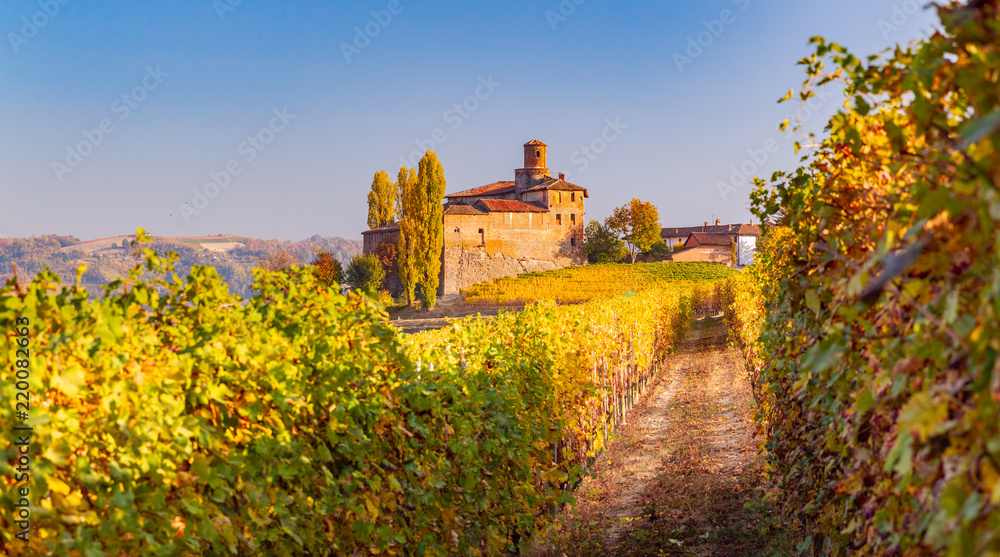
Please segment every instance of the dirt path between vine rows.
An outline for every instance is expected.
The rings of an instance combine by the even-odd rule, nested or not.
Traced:
[[[688,336],[637,405],[576,492],[578,504],[561,513],[558,526],[537,542],[531,554],[540,557],[561,557],[611,555],[645,556],[649,555],[750,556],[763,554],[766,542],[760,532],[769,528],[767,510],[761,502],[753,434],[753,397],[738,353],[726,346],[726,329],[721,317],[708,317],[695,322]]]

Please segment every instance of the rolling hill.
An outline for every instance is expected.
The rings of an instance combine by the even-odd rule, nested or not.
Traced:
[[[83,284],[94,292],[126,273],[138,261],[131,243],[136,237],[132,234],[85,240],[72,236],[45,235],[28,238],[0,238],[0,276],[4,281],[12,275],[15,264],[21,277],[30,277],[47,268],[59,275],[63,283],[74,283],[76,269],[85,264],[87,269],[82,278]],[[179,256],[176,266],[179,275],[184,277],[193,265],[209,265],[215,267],[235,293],[245,296],[249,295],[252,278],[252,270],[258,260],[269,253],[279,249],[292,254],[305,263],[310,262],[318,248],[330,252],[343,263],[362,250],[362,241],[315,235],[305,240],[293,241],[266,240],[219,233],[213,236],[183,237],[154,236],[149,247],[161,253],[174,252]]]

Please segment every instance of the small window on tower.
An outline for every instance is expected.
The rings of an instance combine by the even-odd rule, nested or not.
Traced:
[[[571,246],[576,246],[576,240],[575,238],[571,238]]]
[[[541,153],[540,150],[536,150],[536,158],[540,158],[541,157]]]
[[[455,228],[454,231],[456,233],[460,233],[460,228]]]
[[[575,202],[575,192],[571,192],[571,202]]]
[[[485,233],[484,232],[484,229],[480,228],[479,230],[478,228],[478,233],[481,234]]]
[[[571,214],[570,217],[571,217],[570,220],[571,224],[575,224],[576,223],[575,214]]]
[[[562,215],[560,214],[556,214],[556,223],[557,225],[561,225],[562,223]]]

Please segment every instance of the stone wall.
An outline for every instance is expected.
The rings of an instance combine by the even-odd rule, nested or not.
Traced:
[[[528,272],[553,270],[565,266],[557,264],[554,260],[510,257],[502,253],[488,254],[483,247],[454,247],[445,249],[441,292],[445,294],[457,293],[474,284],[506,276],[513,276]]]
[[[583,217],[582,200],[570,202],[568,198],[558,223],[555,213],[533,212],[499,212],[477,215],[445,215],[445,237],[440,291],[442,295],[456,293],[476,283],[501,277],[584,264],[586,260],[582,250],[583,236]]]

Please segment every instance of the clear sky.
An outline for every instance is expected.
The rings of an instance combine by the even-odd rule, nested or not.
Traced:
[[[366,197],[375,171],[387,170],[393,178],[405,159],[430,147],[440,155],[450,192],[511,179],[522,164],[522,144],[536,138],[549,144],[549,169],[590,190],[586,217],[601,219],[634,196],[655,203],[664,226],[696,225],[718,217],[728,223],[750,220],[746,182],[724,198],[718,182],[741,181],[732,170],[743,166],[762,176],[795,166],[792,141],[776,128],[791,107],[775,103],[805,75],[795,62],[811,52],[807,39],[819,34],[865,56],[929,32],[936,19],[915,0],[580,0],[504,1],[369,0],[361,1],[163,0],[92,2],[81,0],[9,0],[0,9],[0,237],[55,233],[90,238],[129,233],[141,226],[158,235],[184,236],[222,233],[295,240],[318,234],[360,239],[367,216]],[[821,125],[840,102],[834,98],[806,113],[811,125]]]

